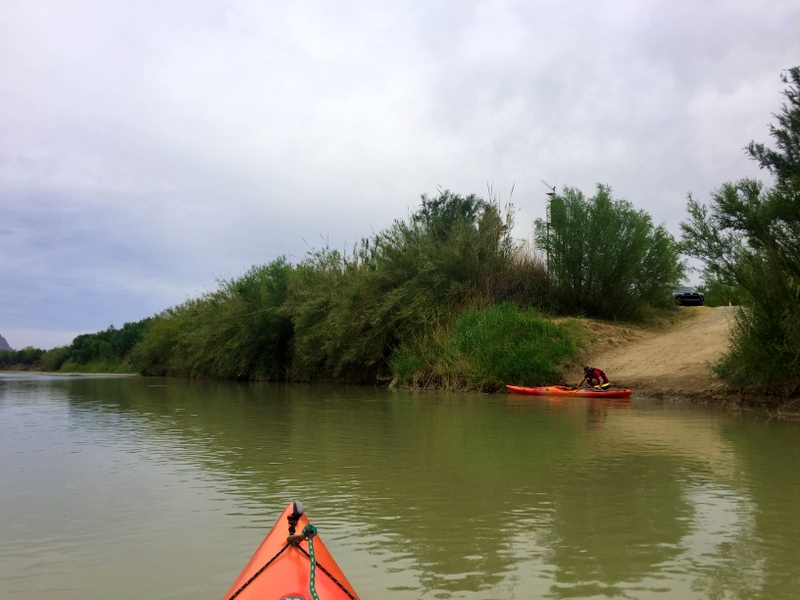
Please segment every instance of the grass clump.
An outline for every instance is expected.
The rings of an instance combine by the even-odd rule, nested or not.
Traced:
[[[438,387],[492,391],[502,388],[506,383],[540,385],[562,381],[562,366],[577,354],[577,344],[568,327],[543,318],[538,311],[528,308],[521,308],[512,303],[501,303],[484,309],[472,308],[459,315],[447,333],[440,332],[436,335],[401,350],[392,364],[397,384],[428,387],[433,383]]]

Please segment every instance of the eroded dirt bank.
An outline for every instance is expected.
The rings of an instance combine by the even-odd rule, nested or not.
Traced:
[[[606,371],[614,387],[628,387],[645,396],[714,404],[734,409],[761,409],[777,416],[800,417],[800,400],[777,406],[774,400],[744,395],[729,390],[710,368],[728,351],[730,330],[733,323],[735,307],[681,307],[674,322],[659,329],[592,322],[586,323],[592,333],[593,341],[581,360]],[[576,380],[581,378],[579,366],[576,370]]]
[[[614,385],[669,393],[690,393],[695,394],[722,390],[724,385],[709,368],[721,358],[728,348],[730,329],[733,317],[733,307],[681,307],[681,312],[675,323],[658,330],[593,323],[589,325],[597,337],[586,356],[588,363],[603,369],[613,381]]]

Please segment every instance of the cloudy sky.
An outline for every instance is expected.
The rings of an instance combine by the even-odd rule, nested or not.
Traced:
[[[544,216],[546,183],[592,191],[602,182],[678,236],[688,191],[704,201],[722,182],[750,175],[768,180],[742,152],[749,140],[769,142],[768,126],[782,101],[780,70],[800,64],[800,4],[795,0],[611,0],[607,1],[339,0],[4,0],[0,5],[0,333],[17,349],[30,345],[45,349],[70,343],[75,336],[139,320],[217,288],[217,282],[284,255],[297,262],[311,249],[327,245],[344,249],[410,215],[421,197],[442,188],[515,203],[518,237],[530,237],[532,220]]]

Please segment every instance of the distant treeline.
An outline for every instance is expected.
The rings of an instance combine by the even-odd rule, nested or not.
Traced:
[[[0,351],[0,369],[32,369],[44,371],[133,373],[137,370],[129,362],[127,358],[132,349],[142,338],[153,319],[148,318],[134,323],[126,323],[120,330],[112,326],[98,333],[78,335],[69,346],[58,347],[47,351],[31,347],[27,347],[21,350]]]
[[[221,282],[217,290],[168,309],[148,320],[78,337],[71,346],[40,353],[42,369],[135,371],[148,375],[252,380],[331,381],[358,383],[386,383],[454,389],[495,389],[508,382],[539,384],[561,381],[563,365],[576,355],[578,341],[574,331],[549,319],[554,315],[578,315],[619,320],[644,319],[655,310],[673,307],[671,291],[684,275],[677,244],[663,226],[654,227],[649,216],[626,201],[613,199],[609,188],[600,185],[591,199],[571,187],[551,197],[549,220],[535,222],[536,251],[527,249],[512,238],[513,207],[501,208],[497,202],[442,191],[435,197],[423,196],[419,209],[407,220],[400,220],[347,252],[328,248],[312,252],[296,266],[282,257],[251,269],[240,278]]]

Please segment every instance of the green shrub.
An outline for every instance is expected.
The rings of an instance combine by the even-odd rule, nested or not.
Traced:
[[[539,385],[561,381],[562,365],[576,354],[577,346],[568,329],[542,317],[534,309],[521,309],[512,303],[504,303],[481,310],[472,308],[459,316],[448,333],[441,332],[403,348],[392,364],[397,383],[405,385],[428,385],[432,383],[441,387],[495,390],[507,383]]]
[[[131,353],[130,360],[143,374],[226,379],[278,379],[284,377],[288,360],[288,347],[292,332],[291,320],[283,314],[291,267],[282,257],[266,265],[254,267],[241,277],[230,281],[221,281],[218,290],[163,312],[155,318],[147,333]]]
[[[40,362],[40,368],[45,371],[55,372],[60,370],[69,357],[70,347],[68,346],[60,346],[44,352],[41,357]]]
[[[562,194],[551,197],[549,221],[537,220],[535,224],[537,245],[544,251],[555,303],[561,313],[613,319],[638,319],[651,307],[665,307],[672,304],[671,292],[683,276],[684,267],[679,258],[678,245],[663,225],[654,228],[650,217],[645,212],[636,210],[626,200],[613,200],[609,186],[598,185],[596,196],[587,199],[578,189],[566,188]]]
[[[130,352],[128,358],[138,371],[144,375],[155,376],[180,376],[187,377],[191,374],[185,363],[186,357],[179,352],[182,342],[192,327],[192,317],[193,307],[202,302],[198,300],[191,300],[181,305],[167,309],[153,318],[150,327],[139,342]]]

